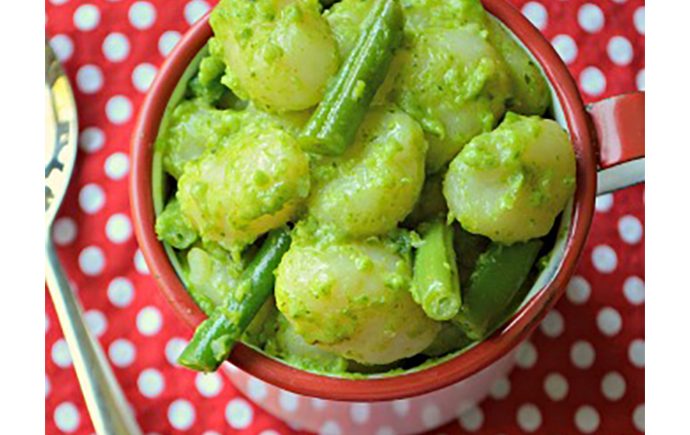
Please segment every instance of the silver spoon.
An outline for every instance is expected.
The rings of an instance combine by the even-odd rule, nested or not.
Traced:
[[[92,422],[98,434],[129,435],[142,434],[99,344],[91,335],[84,322],[81,308],[63,272],[52,243],[51,226],[66,192],[76,159],[77,143],[77,118],[76,107],[70,85],[52,49],[46,43],[45,56],[46,139],[45,150],[45,205],[46,281],[65,337]]]

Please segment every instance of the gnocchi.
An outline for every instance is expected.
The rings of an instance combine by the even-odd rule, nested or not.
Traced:
[[[549,232],[557,215],[562,211],[575,190],[575,157],[572,145],[565,131],[555,121],[533,117],[525,117],[510,112],[497,130],[475,137],[452,162],[445,177],[443,191],[451,213],[467,231],[488,237],[494,241],[509,244],[543,236]]]

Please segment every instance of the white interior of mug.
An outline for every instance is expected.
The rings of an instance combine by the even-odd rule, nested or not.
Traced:
[[[560,268],[565,254],[569,232],[572,224],[573,198],[571,198],[562,213],[556,239],[547,262],[521,303],[515,307],[514,311],[506,314],[504,320],[494,329],[500,329],[542,289],[555,277]],[[170,121],[171,112],[183,98],[188,83],[197,72],[200,61],[208,53],[208,49],[205,45],[190,63],[182,75],[167,105],[160,124],[156,144],[160,138],[160,132],[165,131]],[[152,189],[155,214],[157,218],[163,210],[167,193],[167,175],[164,173],[161,154],[157,145],[154,153],[152,169]],[[512,31],[493,15],[489,14],[491,18],[497,21],[507,32],[529,55],[535,64],[539,67],[549,86],[551,97],[550,115],[570,134],[562,106],[552,85],[537,60],[521,41],[516,37]],[[382,373],[357,376],[367,378],[378,378],[398,375],[423,370],[458,356],[482,342],[476,342],[464,348],[441,357],[434,358],[416,367],[392,374]],[[178,277],[186,288],[188,283],[179,260],[173,248],[167,244],[163,243],[167,255]],[[260,349],[252,346],[256,351],[261,352],[264,356],[287,364],[283,361],[265,353]],[[341,378],[335,374],[321,373],[325,376]]]

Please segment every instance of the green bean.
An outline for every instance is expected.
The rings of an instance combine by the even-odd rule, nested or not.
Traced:
[[[421,244],[417,249],[415,255],[413,280],[411,291],[414,299],[431,319],[440,321],[452,319],[459,311],[461,304],[461,295],[453,241],[453,232],[452,227],[446,226],[441,220],[420,226],[422,238]]]
[[[302,147],[307,151],[327,155],[341,155],[354,139],[358,129],[377,90],[385,78],[395,51],[402,39],[403,17],[397,0],[379,0],[369,13],[364,22],[363,29],[355,46],[330,84],[323,99],[302,131],[301,139]]]
[[[505,313],[515,294],[519,291],[528,275],[536,259],[543,242],[539,240],[534,240],[523,243],[518,243],[508,246],[494,243],[478,258],[477,265],[463,294],[463,304],[458,315],[452,320],[463,328],[468,337],[474,340],[483,339],[492,329]]]
[[[236,289],[228,294],[227,298],[213,311],[210,317],[200,324],[191,340],[178,359],[178,363],[193,370],[208,372],[216,370],[227,358],[236,342],[241,336],[273,290],[275,280],[274,271],[292,242],[287,228],[271,231],[259,251],[243,273]]]

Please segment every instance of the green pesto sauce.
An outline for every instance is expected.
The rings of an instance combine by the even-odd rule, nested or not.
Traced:
[[[538,118],[519,117],[515,113],[540,116],[548,107],[548,89],[540,71],[516,43],[488,17],[479,0],[400,0],[405,16],[405,39],[355,143],[340,158],[305,155],[294,140],[314,109],[278,112],[263,101],[252,100],[246,81],[274,71],[288,56],[277,31],[304,25],[321,13],[317,0],[298,0],[277,11],[275,0],[222,0],[210,17],[214,35],[209,41],[209,54],[201,60],[197,74],[189,81],[185,99],[172,110],[167,128],[156,143],[174,192],[155,225],[159,238],[175,250],[187,289],[204,312],[209,313],[231,292],[240,301],[248,290],[237,283],[266,229],[255,224],[279,218],[291,223],[294,247],[305,248],[308,254],[293,261],[319,263],[321,255],[338,255],[351,264],[353,273],[375,275],[382,281],[383,292],[350,294],[340,308],[329,311],[314,309],[320,301],[329,301],[338,290],[339,278],[325,269],[308,277],[304,283],[308,299],[268,300],[243,336],[243,342],[293,366],[325,375],[349,378],[386,377],[424,369],[450,359],[475,345],[451,322],[440,322],[436,339],[419,354],[390,364],[366,365],[355,362],[356,351],[328,352],[314,344],[343,342],[353,335],[362,321],[378,314],[381,307],[392,312],[409,309],[400,300],[411,288],[412,252],[421,240],[415,229],[422,222],[447,216],[448,208],[442,192],[442,180],[449,162],[463,149],[465,163],[480,168],[515,165],[507,182],[513,186],[502,200],[507,209],[516,199],[509,194],[528,182],[534,187],[529,200],[536,207],[549,202],[551,176],[518,164],[522,144],[539,134]],[[372,1],[343,0],[322,13],[329,27],[323,39],[334,38],[340,60],[352,50]],[[489,240],[466,232],[455,222],[460,282],[468,280]],[[227,41],[233,39],[245,54],[253,53],[246,71],[228,64]],[[370,201],[369,191],[383,192],[376,202],[382,208],[371,215],[349,207],[349,203]],[[383,337],[394,337],[402,322],[394,316],[385,316],[378,332]],[[412,339],[428,333],[428,323],[412,321],[405,334]],[[499,155],[482,142],[482,133],[493,131],[502,145]],[[229,346],[228,337],[220,337],[211,345],[219,355]],[[365,92],[367,83],[359,81],[353,90],[355,99]],[[368,225],[375,230],[354,234],[349,226]],[[382,266],[379,255],[396,255],[397,261]],[[575,186],[574,176],[562,180],[563,184]],[[475,53],[464,48],[472,44],[478,47]],[[300,324],[290,324],[287,315]]]

